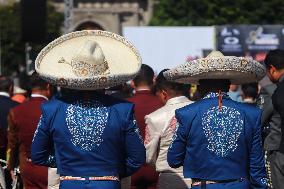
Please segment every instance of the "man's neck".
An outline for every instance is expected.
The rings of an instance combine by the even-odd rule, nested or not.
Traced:
[[[282,82],[284,79],[284,70],[282,74],[279,78],[279,82]]]
[[[139,86],[135,88],[135,91],[143,91],[148,90],[149,91],[152,89],[148,86]]]

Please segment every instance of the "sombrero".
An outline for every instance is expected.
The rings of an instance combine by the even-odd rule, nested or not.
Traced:
[[[62,87],[81,90],[95,90],[115,86],[133,79],[140,69],[141,63],[141,58],[138,52],[134,46],[122,36],[109,32],[97,30],[83,30],[85,31],[80,31],[69,33],[58,38],[47,45],[38,55],[35,62],[35,68],[40,77],[41,77],[48,82]]]
[[[212,51],[206,58],[202,58],[195,60],[189,61],[170,70],[164,72],[164,76],[169,80],[170,80],[182,83],[198,84],[199,80],[204,79],[226,79],[230,80],[232,84],[241,84],[245,83],[256,82],[260,80],[265,76],[266,72],[265,66],[254,60],[250,58],[230,56],[224,56],[221,52],[217,51]]]

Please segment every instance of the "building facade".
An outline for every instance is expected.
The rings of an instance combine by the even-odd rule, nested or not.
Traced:
[[[71,16],[69,31],[73,31],[85,29],[99,29],[109,31],[120,34],[122,33],[122,28],[125,26],[143,26],[148,24],[152,16],[153,12],[154,0],[74,0],[72,18]],[[58,12],[65,12],[65,7],[64,0],[53,0],[54,4]]]

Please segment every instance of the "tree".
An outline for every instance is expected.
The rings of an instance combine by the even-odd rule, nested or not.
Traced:
[[[12,73],[19,73],[19,69],[20,65],[25,65],[25,45],[21,38],[21,23],[20,3],[13,3],[15,4],[4,5],[0,6],[0,30],[1,52],[2,74],[9,75]],[[61,28],[63,21],[63,14],[56,12],[52,4],[48,0],[47,9],[47,30],[45,39],[46,43],[42,44],[31,44],[33,51],[31,53],[36,55],[39,51],[41,49],[45,46],[47,42],[49,42],[57,37],[61,34]]]
[[[213,25],[236,24],[282,24],[284,20],[284,0],[265,0],[261,1],[257,0],[235,0],[233,1],[223,0],[158,0],[154,8],[154,15],[149,25],[174,26],[198,26]]]

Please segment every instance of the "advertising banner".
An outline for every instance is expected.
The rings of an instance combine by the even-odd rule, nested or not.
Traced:
[[[226,55],[247,56],[251,56],[256,59],[260,61],[264,59],[266,54],[269,50],[278,49],[278,48],[283,49],[284,47],[284,25],[226,25],[222,26],[216,26],[216,48],[222,52]]]

